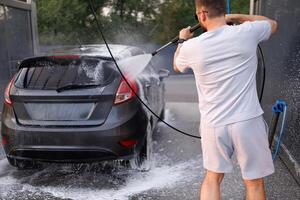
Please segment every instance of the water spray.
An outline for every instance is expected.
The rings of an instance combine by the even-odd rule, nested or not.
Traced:
[[[97,26],[97,30],[103,39],[103,40],[112,59],[115,64],[117,69],[124,80],[128,86],[132,91],[141,104],[158,119],[167,126],[176,131],[177,132],[192,138],[201,139],[201,137],[190,134],[187,133],[173,126],[165,121],[148,106],[139,96],[132,87],[119,66],[114,56],[102,31],[101,25],[97,17],[96,13],[92,0],[89,0],[89,4]]]
[[[135,79],[148,65],[148,64],[154,56],[158,54],[161,51],[173,44],[176,45],[177,45],[180,38],[178,37],[180,36],[177,36],[174,38],[169,42],[163,46],[156,50],[150,54],[143,54],[131,57],[126,58],[118,61],[118,65],[123,73],[127,75],[126,76],[132,79]],[[199,29],[201,27],[200,24],[198,24],[190,28],[190,32],[192,33]],[[132,65],[132,63],[139,63],[139,66]]]
[[[141,104],[152,114],[159,120],[164,124],[177,132],[189,137],[199,139],[201,139],[201,137],[190,134],[178,129],[165,121],[148,106],[139,96],[133,89],[124,74],[124,71],[120,70],[123,68],[122,66],[120,67],[115,58],[102,31],[101,25],[97,17],[94,6],[92,0],[89,0],[89,4],[97,26],[97,30],[103,39],[103,40],[112,59],[115,64],[117,69],[119,72],[121,76],[125,81],[128,86],[132,91]],[[162,50],[166,48],[172,44],[177,44],[178,40],[179,40],[179,36],[177,36],[167,44],[156,50],[151,54],[141,55],[135,56],[136,58],[142,56],[146,56],[142,58],[145,58],[144,62],[150,62],[153,56],[154,56]],[[261,48],[258,44],[259,53],[261,54],[263,71],[262,89],[260,95],[259,100],[261,101],[263,96],[265,81],[265,65],[264,56]],[[198,24],[190,28],[191,33],[194,32],[200,28],[200,24]],[[120,61],[120,64],[124,63],[128,63],[128,61],[135,59],[132,57],[127,59]],[[138,70],[135,69],[135,73],[140,72],[148,65],[144,65],[146,66],[143,66]],[[125,64],[124,64],[124,69],[126,68]]]

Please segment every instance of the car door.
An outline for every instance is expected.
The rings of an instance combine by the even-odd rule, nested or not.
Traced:
[[[149,65],[149,69],[151,74],[151,88],[152,108],[154,112],[159,116],[162,108],[163,97],[162,99],[162,90],[163,84],[162,86],[161,81],[157,72],[154,66],[152,61]]]

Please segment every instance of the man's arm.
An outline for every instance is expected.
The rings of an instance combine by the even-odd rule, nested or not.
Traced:
[[[181,30],[179,34],[179,38],[182,39],[187,40],[193,37],[194,34],[190,32],[190,28],[192,27],[188,27],[186,28]],[[180,52],[180,50],[182,46],[182,44],[178,44],[177,49],[174,55],[173,63],[173,67],[175,72],[180,72],[180,71],[176,65],[176,60]]]
[[[268,21],[270,23],[272,31],[272,35],[273,34],[277,31],[277,28],[278,26],[276,21],[268,18],[264,16],[257,15],[253,15],[235,14],[228,14],[230,15],[226,15],[226,22],[229,23],[229,22],[234,23],[241,24],[247,21],[253,22],[254,21]]]
[[[180,51],[180,49],[182,45],[183,44],[178,44],[176,51],[174,55],[173,63],[173,67],[175,72],[180,73],[180,71],[176,65],[176,60]]]

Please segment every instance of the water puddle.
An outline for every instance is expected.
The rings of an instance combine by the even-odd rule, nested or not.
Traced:
[[[20,199],[24,194],[36,196],[37,199],[42,197],[48,199],[54,199],[95,200],[122,200],[129,199],[133,196],[140,193],[153,190],[162,190],[166,188],[171,188],[177,185],[184,184],[191,178],[195,177],[195,173],[191,173],[189,178],[186,172],[191,170],[196,164],[195,160],[173,164],[168,159],[158,155],[157,165],[148,172],[141,172],[133,171],[124,166],[112,167],[112,163],[107,164],[77,165],[51,165],[41,170],[31,170],[19,171],[9,165],[6,159],[0,161],[0,199]],[[36,199],[31,197],[30,199]]]

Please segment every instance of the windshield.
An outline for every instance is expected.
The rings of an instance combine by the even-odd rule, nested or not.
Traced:
[[[115,71],[111,68],[111,61],[95,59],[55,59],[49,59],[45,58],[44,60],[31,61],[28,63],[21,65],[21,69],[15,83],[16,87],[22,88],[33,89],[43,89],[56,90],[67,85],[96,85],[103,86],[107,85],[114,79],[116,75]]]

